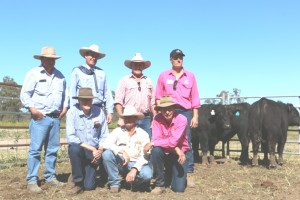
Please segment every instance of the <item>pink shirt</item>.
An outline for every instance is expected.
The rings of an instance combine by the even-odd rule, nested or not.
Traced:
[[[138,85],[137,81],[136,81],[134,76],[132,74],[124,77],[120,80],[116,91],[115,92],[115,104],[117,103],[123,106],[124,107],[127,105],[132,105],[136,108],[138,112],[147,113],[151,111],[151,106],[155,104],[155,94],[153,85],[151,79],[150,79],[145,76],[143,76],[140,80],[140,85]],[[140,90],[139,92],[139,88],[140,86]]]
[[[179,147],[183,152],[187,152],[189,148],[188,140],[187,135],[187,119],[185,116],[178,113],[174,112],[174,116],[170,125],[168,125],[165,119],[161,113],[157,114],[154,119],[153,121],[152,128],[152,140],[154,144],[154,146],[158,146],[163,148],[166,154],[170,153],[174,153],[174,149],[175,147]]]
[[[156,97],[154,97],[158,100],[163,96],[171,96],[174,102],[175,102],[181,106],[186,109],[190,109],[199,108],[200,106],[200,99],[196,80],[194,74],[186,70],[184,70],[184,72],[182,76],[178,79],[176,90],[173,89],[174,82],[176,79],[172,72],[172,69],[171,69],[161,73],[158,79],[156,87]]]

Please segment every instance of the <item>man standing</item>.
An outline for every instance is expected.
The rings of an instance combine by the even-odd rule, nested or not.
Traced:
[[[110,187],[111,192],[115,193],[120,191],[120,182],[119,173],[121,173],[125,179],[128,184],[129,182],[132,186],[132,190],[135,191],[141,189],[141,186],[145,184],[149,186],[152,175],[152,170],[144,156],[144,145],[150,142],[148,134],[142,129],[136,126],[136,121],[143,118],[143,114],[137,111],[134,106],[129,105],[125,107],[124,112],[120,117],[124,120],[124,126],[116,128],[111,132],[106,141],[104,146],[105,150],[103,154],[103,163],[108,175],[108,180]]]
[[[113,114],[113,99],[111,91],[108,85],[107,78],[105,72],[100,68],[96,66],[98,60],[106,56],[104,55],[106,54],[100,53],[98,45],[93,44],[89,47],[82,47],[79,52],[82,57],[85,58],[85,64],[81,66],[74,68],[71,74],[70,89],[70,97],[77,96],[78,94],[79,88],[83,87],[87,87],[92,88],[93,95],[97,97],[93,100],[93,104],[101,108],[106,111],[107,117],[107,121],[108,123],[112,122]],[[76,100],[70,99],[71,105],[72,106],[79,102]]]
[[[151,66],[151,61],[145,61],[142,57],[140,53],[136,53],[131,60],[125,60],[124,65],[133,71],[131,74],[124,77],[119,81],[118,87],[115,93],[115,107],[118,114],[121,115],[125,106],[129,105],[133,105],[137,110],[139,112],[143,113],[145,117],[141,120],[137,120],[137,126],[143,129],[148,133],[151,139],[151,112],[155,113],[154,106],[155,108],[155,95],[153,85],[151,79],[145,76],[142,71]],[[118,126],[123,126],[125,121],[120,117],[118,121]]]
[[[71,163],[74,186],[71,191],[74,194],[80,193],[82,189],[87,190],[95,189],[96,185],[96,170],[98,166],[102,162],[103,144],[109,133],[107,124],[103,110],[98,107],[99,106],[91,105],[94,97],[91,88],[80,88],[78,96],[73,97],[73,99],[78,99],[79,103],[72,107],[70,109],[67,114],[66,130],[67,140],[69,144],[69,155]],[[99,170],[103,170],[105,172],[104,167]]]
[[[170,61],[172,65],[172,69],[162,72],[159,77],[157,82],[156,91],[156,96],[157,104],[159,99],[163,96],[171,96],[174,102],[180,106],[176,111],[186,116],[188,123],[187,131],[189,144],[190,148],[187,155],[188,169],[187,183],[188,187],[194,187],[195,185],[192,175],[194,168],[194,161],[192,149],[191,138],[191,128],[196,128],[198,125],[198,109],[200,106],[200,99],[198,91],[196,79],[193,73],[188,71],[183,68],[183,57],[185,56],[180,49],[174,49],[170,54]]]
[[[63,186],[64,184],[58,181],[57,181],[55,173],[55,165],[57,157],[57,152],[60,146],[60,119],[64,116],[67,111],[68,103],[66,96],[66,83],[65,78],[61,72],[55,68],[55,61],[61,57],[56,55],[54,47],[43,47],[41,51],[41,55],[34,55],[34,58],[41,61],[41,66],[34,68],[27,73],[21,92],[20,97],[22,104],[31,112],[31,119],[29,127],[30,133],[30,143],[28,160],[27,188],[30,192],[41,193],[42,189],[37,185],[38,177],[38,172],[40,164],[40,159],[42,148],[44,145],[45,153],[45,171],[44,176],[47,184],[54,186]]]
[[[187,169],[186,154],[189,150],[189,147],[187,135],[187,121],[186,117],[180,114],[175,111],[177,104],[173,102],[171,97],[167,96],[163,96],[156,108],[161,112],[156,115],[153,121],[153,131],[152,142],[145,145],[144,152],[148,152],[152,148],[151,155],[152,153],[152,158],[155,182],[155,189],[150,192],[153,194],[162,194],[165,190],[165,186],[170,185],[166,178],[170,178],[171,189],[175,192],[185,192]]]

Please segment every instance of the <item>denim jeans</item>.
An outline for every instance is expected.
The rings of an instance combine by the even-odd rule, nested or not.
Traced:
[[[154,177],[156,180],[156,186],[159,187],[164,187],[168,184],[167,183],[166,179],[170,177],[171,179],[171,189],[175,192],[184,192],[186,184],[187,168],[188,163],[186,162],[181,165],[178,161],[178,156],[175,154],[166,154],[164,153],[162,148],[160,147],[154,147],[151,152],[152,154],[152,158],[154,173],[156,177]]]
[[[187,158],[188,166],[187,173],[193,173],[194,171],[194,160],[192,146],[191,139],[192,141],[191,129],[190,125],[192,117],[192,112],[191,110],[187,110],[179,108],[177,108],[176,111],[177,112],[185,116],[187,119],[188,124],[187,129],[188,141],[190,149],[189,150],[187,153]]]
[[[91,190],[95,189],[96,185],[96,172],[98,165],[102,163],[102,159],[100,159],[99,163],[95,164],[92,164],[91,161],[93,160],[93,156],[92,152],[81,147],[79,146],[81,145],[74,143],[70,143],[69,146],[68,151],[70,159],[72,169],[72,173],[73,181],[76,183],[83,182],[84,189],[87,190]],[[102,167],[101,170],[105,170]]]
[[[147,132],[149,136],[150,140],[151,140],[152,135],[151,128],[151,117],[149,116],[145,116],[143,119],[139,120],[136,122],[137,126],[141,128]]]
[[[111,188],[112,187],[119,187],[120,189],[120,183],[119,172],[124,178],[127,174],[135,164],[137,162],[131,161],[125,166],[123,166],[124,158],[120,155],[116,155],[110,150],[105,150],[102,155],[104,167],[108,175],[108,182]],[[134,182],[133,185],[138,185],[142,183],[148,182],[151,180],[152,176],[152,170],[149,165],[144,165],[139,172],[138,172]]]
[[[40,166],[41,152],[44,145],[45,157],[45,168],[44,177],[47,182],[51,182],[55,177],[55,166],[57,158],[57,152],[60,146],[60,120],[57,118],[53,118],[46,116],[39,120],[31,119],[29,127],[30,133],[30,143],[28,159],[28,169],[27,180],[28,184],[33,184],[37,183],[38,179],[38,171]]]

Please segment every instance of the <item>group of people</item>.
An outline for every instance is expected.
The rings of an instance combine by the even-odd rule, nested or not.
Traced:
[[[142,71],[151,66],[151,62],[143,59],[141,53],[136,53],[131,60],[125,60],[124,65],[130,69],[132,73],[120,79],[114,100],[105,73],[101,68],[96,66],[98,60],[104,58],[105,54],[101,53],[98,45],[80,48],[79,53],[85,59],[85,63],[73,69],[68,89],[65,78],[61,72],[55,68],[55,61],[61,57],[56,55],[54,47],[43,47],[40,55],[34,55],[34,58],[41,61],[40,66],[32,69],[27,73],[21,92],[20,97],[23,104],[31,112],[30,131],[30,144],[28,160],[27,188],[30,192],[41,193],[42,189],[38,185],[38,173],[40,165],[41,153],[43,146],[45,151],[45,169],[44,176],[46,184],[57,187],[66,185],[56,179],[55,165],[60,144],[60,119],[66,115],[66,135],[69,146],[68,150],[72,172],[72,186],[71,191],[76,194],[86,190],[96,189],[96,173],[99,168],[100,177],[103,181],[107,180],[111,192],[119,192],[121,188],[121,182],[119,174],[123,176],[125,182],[130,185],[132,192],[149,187],[150,181],[154,180],[154,188],[151,193],[160,195],[169,185],[174,192],[184,192],[186,187],[196,187],[193,180],[194,164],[191,142],[191,128],[198,127],[198,109],[201,105],[195,75],[183,67],[184,53],[179,49],[174,49],[170,54],[170,60],[172,68],[160,74],[155,89],[150,79]],[[114,107],[118,115],[118,127],[109,133],[107,124],[112,122]]]

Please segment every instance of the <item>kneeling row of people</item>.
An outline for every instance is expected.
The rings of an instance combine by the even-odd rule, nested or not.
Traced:
[[[136,126],[136,121],[143,118],[145,116],[136,110],[134,106],[126,106],[123,113],[120,117],[124,119],[124,126],[115,129],[109,134],[104,112],[100,108],[92,105],[92,100],[94,97],[90,88],[80,88],[79,93],[74,99],[78,99],[79,104],[71,108],[67,114],[67,140],[69,144],[69,153],[72,169],[72,175],[75,193],[85,190],[91,190],[96,188],[96,170],[100,165],[100,177],[105,179],[107,177],[111,192],[119,192],[121,187],[121,182],[119,174],[123,176],[127,183],[131,184],[131,190],[138,190],[140,186],[149,184],[151,179],[155,178],[155,188],[150,192],[157,194],[164,192],[166,185],[170,185],[173,192],[184,192],[186,185],[187,168],[186,155],[189,149],[188,139],[186,131],[187,125],[187,121],[186,117],[176,112],[175,109],[177,105],[172,101],[171,97],[162,97],[157,107],[160,112],[155,116],[152,126],[152,142],[147,132]]]

